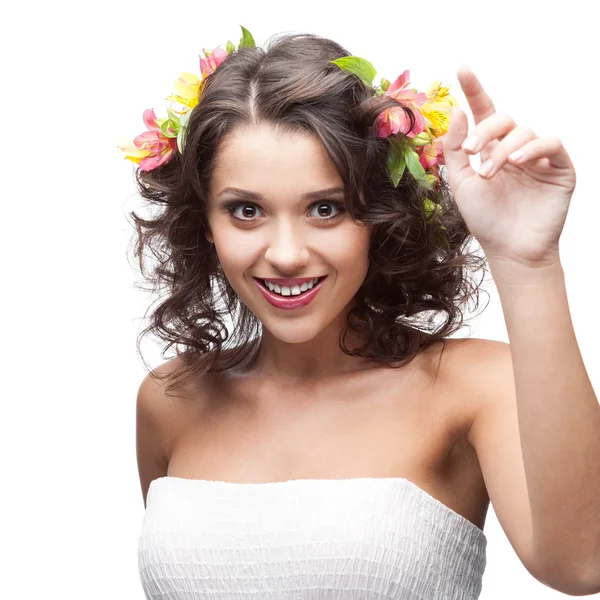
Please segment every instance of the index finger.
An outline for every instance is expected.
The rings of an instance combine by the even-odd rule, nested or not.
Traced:
[[[485,91],[480,82],[473,72],[468,66],[463,64],[459,68],[457,72],[458,78],[462,89],[466,97],[473,116],[475,125],[482,121],[496,112],[492,99]]]

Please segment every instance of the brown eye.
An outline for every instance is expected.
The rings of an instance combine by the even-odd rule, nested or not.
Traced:
[[[311,205],[310,210],[311,214],[317,208],[317,215],[311,215],[311,218],[316,218],[317,221],[330,222],[334,221],[342,217],[345,212],[345,207],[342,203],[335,201],[317,201]],[[255,221],[257,217],[257,212],[261,210],[255,203],[248,202],[233,201],[225,205],[225,210],[236,220],[242,222],[251,222]],[[337,209],[337,212],[333,214],[331,212],[334,205]]]
[[[326,204],[327,203],[324,203],[317,205],[317,210],[318,214],[322,217],[326,217],[330,216],[330,205]]]
[[[325,221],[337,219],[343,215],[344,209],[343,205],[341,203],[333,201],[319,201],[312,206],[317,209],[317,218],[320,218]],[[339,211],[333,215],[331,207],[336,206]]]
[[[251,218],[255,216],[254,213],[256,209],[257,208],[251,205],[244,205],[242,208],[242,216],[245,218]]]
[[[236,202],[232,202],[226,206],[226,210],[232,215],[234,219],[241,221],[252,221],[255,219],[258,208],[257,206],[251,203]],[[241,211],[236,214],[239,208]]]

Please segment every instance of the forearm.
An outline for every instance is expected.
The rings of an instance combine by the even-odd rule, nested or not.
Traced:
[[[588,575],[593,572],[600,576],[600,524],[600,407],[584,365],[573,328],[567,297],[564,273],[559,258],[544,269],[516,268],[510,264],[490,261],[490,268],[500,296],[510,342],[517,398],[519,429],[529,497],[531,503],[534,535],[540,550],[552,548],[552,555],[560,558],[560,568],[572,568]]]

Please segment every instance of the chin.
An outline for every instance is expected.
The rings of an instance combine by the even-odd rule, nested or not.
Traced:
[[[310,341],[316,337],[322,329],[317,323],[311,324],[301,320],[295,323],[291,320],[275,324],[272,327],[268,319],[266,321],[259,318],[264,328],[274,337],[282,342],[292,344],[298,344]]]

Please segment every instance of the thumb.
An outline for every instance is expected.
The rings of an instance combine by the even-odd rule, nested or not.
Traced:
[[[450,125],[443,139],[442,145],[449,183],[452,189],[457,189],[465,179],[472,177],[475,173],[470,164],[469,155],[460,148],[468,133],[468,122],[466,114],[455,105],[451,110]]]

